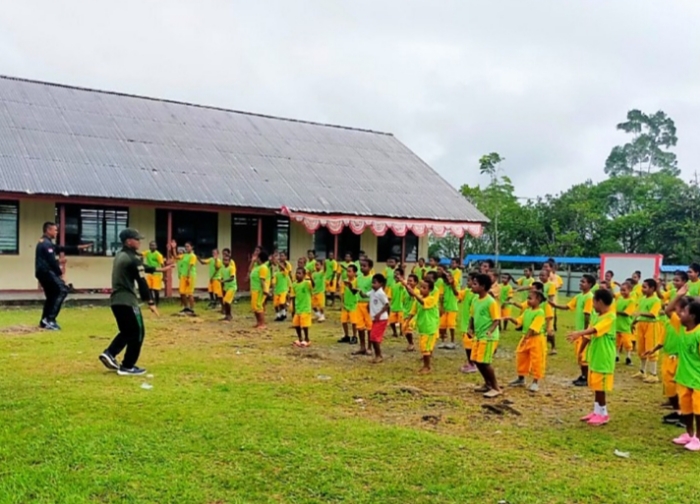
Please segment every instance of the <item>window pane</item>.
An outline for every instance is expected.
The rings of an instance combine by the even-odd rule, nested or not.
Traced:
[[[328,252],[333,252],[334,244],[334,238],[327,228],[320,226],[314,234],[314,243],[313,247],[316,252],[317,259],[326,259]]]
[[[410,231],[405,235],[405,262],[414,263],[418,261],[419,238]]]
[[[15,202],[0,201],[0,254],[18,254],[18,210],[19,204]]]
[[[339,236],[338,251],[341,260],[344,258],[345,254],[350,253],[354,261],[359,258],[359,252],[361,249],[361,236],[353,232],[349,227],[345,227]]]
[[[65,205],[65,223],[60,223],[60,206],[56,206],[56,222],[63,230],[66,246],[73,247],[86,243],[92,243],[92,248],[82,253],[88,255],[113,256],[122,247],[119,238],[119,233],[128,226],[128,209],[116,207],[86,206],[76,205]],[[76,251],[68,251],[67,255],[77,255]]]
[[[172,237],[181,248],[188,241],[192,243],[196,254],[205,257],[210,257],[212,250],[218,247],[218,213],[212,212],[182,211],[172,211]],[[163,252],[167,245],[167,210],[157,209],[156,214],[156,238],[159,247]]]
[[[397,236],[389,229],[384,236],[378,237],[377,244],[377,262],[385,262],[390,257],[401,258],[402,250],[402,238]],[[416,262],[418,251],[418,237],[409,231],[405,237],[405,252],[406,256],[405,260],[408,262]]]

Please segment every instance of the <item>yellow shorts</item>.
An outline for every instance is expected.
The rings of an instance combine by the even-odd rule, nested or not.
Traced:
[[[410,319],[406,318],[403,318],[403,313],[402,315],[402,321],[401,326],[402,332],[404,335],[408,334],[412,334],[415,332],[416,326],[415,317]]]
[[[632,334],[628,333],[622,333],[618,332],[616,339],[616,349],[622,349],[626,351],[631,351],[633,347],[633,338]]]
[[[194,294],[195,283],[194,280],[187,277],[181,277],[179,280],[179,291],[180,295],[190,296]]]
[[[440,317],[440,329],[455,329],[456,327],[457,312],[444,312]]]
[[[588,386],[591,390],[601,392],[607,392],[612,391],[613,387],[614,379],[613,380],[614,374],[605,374],[596,372],[589,370],[588,377]]]
[[[358,324],[359,315],[357,309],[350,311],[343,308],[341,311],[341,323],[349,323],[354,325]]]
[[[675,382],[675,375],[677,370],[678,362],[677,356],[664,355],[661,367],[661,373],[664,390],[664,395],[669,398],[677,396],[677,386]]]
[[[150,274],[146,274],[146,281],[150,290],[158,290],[156,291],[162,290],[163,286],[163,279],[162,275]]]
[[[235,297],[236,291],[236,289],[227,289],[225,293],[223,298],[223,302],[230,305],[233,303]]]
[[[372,320],[369,312],[369,308],[368,303],[358,303],[357,314],[358,312],[357,327],[358,330],[371,330],[372,326]]]
[[[691,389],[679,384],[676,385],[680,405],[681,415],[688,415],[692,414],[696,415],[700,415],[700,390]]]
[[[511,316],[511,308],[509,307],[505,307],[501,309],[501,316],[502,318],[506,318]]]
[[[419,348],[422,355],[431,355],[433,351],[436,342],[439,336],[440,335],[436,333],[431,335],[420,335],[419,342]]]
[[[468,333],[464,333],[462,336],[463,349],[468,350],[473,350],[474,340]]]
[[[275,294],[273,298],[273,306],[277,307],[285,305],[287,301],[287,293],[284,293],[280,294]]]
[[[221,298],[222,296],[222,289],[221,282],[218,280],[210,280],[209,283],[208,288],[208,292],[210,293],[214,293],[215,296]]]
[[[336,281],[335,279],[330,281],[328,280],[325,281],[325,285],[326,293],[335,293],[337,287],[336,285]]]
[[[325,293],[320,293],[316,294],[312,294],[312,308],[315,309],[321,309],[325,308]]]
[[[388,324],[401,324],[403,320],[403,313],[401,312],[390,312],[390,314],[388,320]]]
[[[638,322],[636,334],[637,348],[638,355],[641,357],[647,352],[655,348],[660,340],[660,332],[659,330],[661,325],[657,322]],[[642,357],[654,363],[658,358],[658,352],[655,353],[647,357]]]
[[[302,314],[295,314],[293,318],[292,326],[296,328],[298,327],[303,328],[309,328],[311,325],[311,321],[312,319],[311,314],[307,313]]]
[[[251,291],[251,308],[254,313],[264,313],[264,303],[265,297],[264,293],[257,291]]]
[[[475,340],[472,347],[471,360],[477,363],[490,364],[497,349],[499,343],[498,341],[482,340]]]

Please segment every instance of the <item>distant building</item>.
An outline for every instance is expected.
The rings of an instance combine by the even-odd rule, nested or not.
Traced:
[[[0,291],[37,290],[33,274],[34,249],[44,221],[58,221],[61,243],[72,245],[94,241],[94,249],[68,259],[66,279],[79,289],[98,289],[110,286],[111,258],[119,247],[118,232],[127,225],[138,229],[164,251],[168,239],[191,240],[198,254],[209,257],[212,248],[231,247],[239,269],[245,271],[254,245],[288,251],[292,262],[314,247],[322,258],[329,251],[358,253],[361,249],[379,263],[391,255],[403,256],[410,263],[427,254],[427,234],[479,235],[487,219],[422,160],[390,134],[233,111],[224,109],[0,76]],[[206,273],[200,268],[199,287],[206,286]]]

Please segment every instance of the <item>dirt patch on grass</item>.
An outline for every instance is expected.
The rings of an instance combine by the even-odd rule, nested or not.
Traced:
[[[39,327],[24,325],[16,325],[14,326],[4,327],[0,327],[0,335],[14,336],[19,335],[24,335],[36,333],[41,331]]]

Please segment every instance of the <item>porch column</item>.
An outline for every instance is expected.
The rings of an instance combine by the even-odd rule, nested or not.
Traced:
[[[339,239],[337,234],[335,235],[334,236],[334,255],[336,262],[339,258],[338,255],[339,249],[338,251],[339,243]]]
[[[463,237],[459,239],[459,263],[460,267],[462,267],[464,258],[464,237]]]
[[[165,274],[165,294],[166,298],[172,297],[172,270],[168,270]],[[167,244],[166,251],[173,239],[172,232],[172,211],[169,210],[167,214]],[[173,253],[177,253],[174,250]]]
[[[65,209],[65,204],[59,204],[59,220],[60,224],[59,229],[59,246],[64,248],[65,244],[65,228],[66,224]],[[66,266],[65,267],[66,262],[65,253],[60,251],[59,257],[60,267],[63,274],[65,274]]]
[[[400,264],[403,268],[405,262],[406,254],[406,240],[404,235],[401,240],[401,253]]]
[[[258,216],[257,223],[257,245],[261,247],[262,247],[262,239],[263,233],[262,222],[262,218]]]

